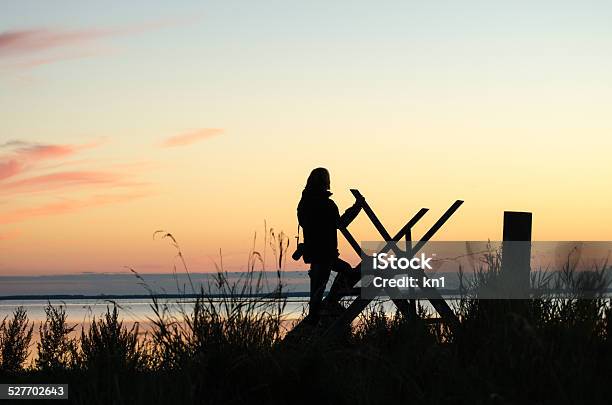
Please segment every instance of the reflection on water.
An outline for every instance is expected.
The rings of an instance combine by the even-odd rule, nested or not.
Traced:
[[[88,324],[94,317],[98,318],[106,312],[107,307],[112,307],[113,303],[117,305],[121,318],[126,322],[131,322],[147,323],[149,319],[154,317],[154,313],[151,307],[151,299],[147,299],[87,300],[53,300],[49,301],[54,306],[63,305],[66,309],[68,323],[77,324]],[[6,316],[11,317],[14,310],[21,305],[27,310],[28,319],[38,324],[45,319],[45,308],[48,302],[44,300],[11,300],[9,301],[0,301],[0,320]],[[307,300],[303,298],[288,298],[285,314],[288,318],[298,318],[307,304]],[[194,301],[189,300],[178,302],[174,300],[165,300],[159,299],[159,304],[168,304],[175,315],[179,316],[181,307],[190,314]]]

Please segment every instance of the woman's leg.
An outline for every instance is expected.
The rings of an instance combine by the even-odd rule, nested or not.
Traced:
[[[342,290],[347,290],[352,288],[360,279],[360,273],[358,269],[353,269],[351,265],[338,257],[333,265],[333,270],[338,273],[330,289],[329,298],[330,301],[337,301],[342,298],[341,294]]]
[[[312,263],[309,273],[310,279],[310,291],[309,314],[309,318],[313,321],[317,321],[319,317],[321,304],[326,285],[330,275],[331,267],[331,263]]]

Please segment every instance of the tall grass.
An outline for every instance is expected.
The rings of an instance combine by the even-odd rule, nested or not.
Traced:
[[[256,250],[257,234],[254,238],[253,248],[248,257],[246,270],[236,280],[225,270],[221,250],[212,282],[199,287],[198,294],[194,301],[180,301],[174,306],[166,302],[162,302],[153,296],[151,306],[154,315],[150,320],[152,327],[151,335],[155,367],[159,370],[183,370],[217,364],[220,358],[224,359],[242,356],[246,353],[260,352],[270,350],[281,338],[284,332],[284,315],[286,300],[282,295],[283,285],[282,274],[287,250],[289,246],[288,238],[282,233],[277,235],[271,228],[264,240],[270,243],[274,256],[276,278],[272,287],[267,277],[265,255]],[[174,237],[170,236],[183,265],[186,266],[180,246]]]
[[[29,324],[26,311],[22,306],[15,309],[11,319],[4,318],[0,324],[0,372],[9,373],[16,373],[22,370],[24,364],[29,354],[29,349],[33,332],[33,325]]]
[[[59,372],[76,368],[79,358],[77,347],[78,342],[70,336],[74,332],[76,325],[69,326],[67,322],[67,317],[64,305],[54,306],[49,302],[45,308],[46,320],[39,326],[39,341],[37,344],[37,351],[38,355],[35,361],[36,368],[44,372]]]
[[[145,348],[147,344],[140,341],[138,335],[139,327],[138,323],[134,323],[132,327],[128,329],[119,318],[118,307],[114,303],[111,310],[108,306],[106,313],[98,319],[94,317],[88,330],[82,329],[80,339],[80,350],[77,356],[77,362],[80,368],[89,371],[99,371],[103,373],[110,371],[135,371],[144,369],[147,361]]]

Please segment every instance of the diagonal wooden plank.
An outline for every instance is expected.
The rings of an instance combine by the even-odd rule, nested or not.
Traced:
[[[387,237],[387,243],[381,252],[385,252],[392,248],[392,246],[396,246],[395,243],[408,234],[413,226],[423,217],[428,210],[427,208],[421,208],[400,230],[390,241]],[[339,229],[343,235],[359,256],[363,257],[362,251],[361,247],[346,227],[344,227]],[[406,316],[410,316],[410,307],[403,300],[395,299],[393,300],[396,305]],[[380,225],[378,225],[388,237],[389,236],[388,232],[384,228],[369,206],[367,205],[370,212],[375,221]],[[351,190],[356,197],[361,196],[358,190]],[[329,303],[328,297],[325,296],[324,303]],[[387,291],[392,288],[387,287],[385,290]]]
[[[390,236],[371,208],[368,203],[364,201],[364,210],[379,232],[387,242],[387,243],[381,252],[386,252],[390,247],[397,255],[399,250],[393,242],[397,241],[412,228],[408,224],[411,224],[412,220],[398,233],[397,238],[390,239]],[[412,250],[409,256],[414,256],[459,208],[463,204],[463,200],[456,200],[436,222],[423,236],[417,243]],[[423,288],[427,293],[434,296],[430,301],[438,313],[444,318],[455,318],[454,314],[446,302],[442,298],[435,288]],[[419,220],[428,210],[422,208],[413,219]],[[350,190],[356,198],[362,197],[358,190]],[[421,274],[417,275],[420,277],[427,276],[421,269]],[[400,306],[404,307],[403,302]],[[394,245],[397,248],[393,249]],[[392,300],[396,303],[397,300]]]
[[[326,333],[333,333],[349,324],[357,315],[363,311],[372,300],[357,298],[351,304],[332,325]],[[456,200],[426,233],[419,240],[412,250],[410,256],[414,256],[435,234],[463,203],[463,200]],[[435,298],[430,299],[431,304],[445,321],[452,325],[456,324],[458,321],[453,311],[435,288],[421,288]],[[420,270],[421,276],[425,275],[424,271]]]
[[[446,211],[430,229],[424,234],[416,244],[413,249],[413,253],[417,252],[422,248],[424,244],[428,242],[433,236],[447,221],[457,210],[464,202],[463,200],[456,200]]]
[[[391,248],[396,255],[400,256],[406,253],[400,250],[395,242],[399,241],[403,237],[402,233],[408,233],[412,227],[408,226],[411,222],[410,220],[406,226],[401,229],[398,239],[394,240],[380,221],[367,201],[357,189],[350,189],[355,198],[362,201],[362,208],[373,224],[381,236],[387,243],[385,246],[385,252],[387,248]],[[410,306],[408,302],[403,299],[392,299],[393,302],[403,315],[407,317],[411,316]],[[384,290],[392,297],[396,291],[397,293],[397,288],[386,287]],[[422,209],[414,218],[420,219],[428,209]]]

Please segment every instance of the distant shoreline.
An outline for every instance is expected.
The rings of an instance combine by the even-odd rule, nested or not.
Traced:
[[[61,294],[59,295],[22,295],[0,296],[0,301],[33,300],[100,300],[129,299],[183,299],[193,299],[205,297],[208,298],[225,298],[229,295],[219,294],[207,294],[203,295],[199,294],[132,294],[125,295],[117,294],[102,295]],[[267,293],[263,294],[251,294],[240,296],[235,295],[232,297],[249,298],[264,298],[277,299],[278,295]],[[280,295],[281,298],[306,297],[310,296],[308,292],[287,292]]]
[[[134,273],[128,270],[124,271],[112,272],[87,272],[40,274],[1,274],[0,279],[21,278],[50,278],[77,277],[84,277],[91,276],[95,277],[106,276],[124,276],[136,279],[138,276],[143,277],[168,277],[172,278],[179,277],[210,277],[220,274],[216,271],[180,272],[172,273],[174,272],[138,272]],[[282,270],[282,275],[289,275],[293,274],[297,275],[300,273],[307,274],[308,270],[294,269]],[[255,271],[256,274],[262,273],[266,275],[273,275],[275,278],[278,272],[274,270]],[[248,271],[229,271],[225,274],[232,275],[243,275],[249,273]]]

